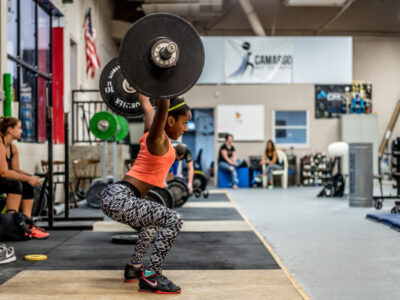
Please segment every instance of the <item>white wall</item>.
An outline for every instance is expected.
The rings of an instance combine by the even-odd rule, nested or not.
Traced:
[[[264,105],[265,119],[265,124],[259,124],[265,128],[265,140],[272,138],[272,112],[279,109],[288,110],[308,110],[310,114],[310,146],[307,148],[296,149],[294,152],[300,155],[317,151],[327,151],[327,147],[330,143],[339,140],[339,119],[314,119],[314,85],[224,85],[216,86],[203,85],[192,88],[185,96],[187,103],[194,108],[214,108],[218,105],[223,104],[260,104]],[[245,158],[247,160],[250,155],[261,155],[265,146],[265,142],[235,142],[235,146],[239,157]],[[221,144],[215,138],[215,157],[217,157],[219,148]]]
[[[191,89],[185,96],[186,101],[194,108],[200,108],[215,107],[221,104],[263,104],[265,108],[265,124],[266,140],[271,138],[272,130],[271,124],[272,110],[277,109],[300,110],[308,110],[310,114],[310,148],[296,149],[294,151],[299,157],[304,154],[318,151],[327,152],[327,146],[332,142],[340,140],[339,119],[315,119],[314,86],[307,84],[297,85],[198,85]],[[379,133],[379,141],[381,140],[397,101],[400,97],[400,38],[356,37],[353,40],[353,68],[354,80],[362,80],[371,82],[373,91],[373,111],[378,115]],[[235,146],[240,157],[247,158],[251,155],[260,155],[265,147],[265,142],[236,142]],[[393,136],[400,136],[400,120],[394,130]],[[215,151],[216,158],[220,144],[216,140]]]
[[[353,75],[355,80],[364,80],[372,82],[373,111],[378,114],[379,136],[379,142],[381,141],[392,114],[400,97],[400,38],[378,37],[355,37],[354,42]],[[400,122],[398,122],[393,131],[392,137],[400,136]]]
[[[116,44],[112,38],[111,31],[111,22],[114,11],[113,1],[109,0],[87,0],[83,1],[76,1],[72,4],[63,4],[65,18],[64,37],[64,87],[65,91],[64,100],[64,106],[66,111],[71,111],[70,67],[69,61],[70,55],[70,41],[73,40],[77,45],[77,51],[78,55],[77,60],[77,76],[78,88],[83,89],[98,89],[98,84],[102,68],[112,58],[118,55],[118,50]],[[91,9],[93,26],[96,30],[96,47],[101,65],[101,68],[97,70],[93,79],[86,75],[86,65],[85,42],[83,31],[84,18],[89,6]]]

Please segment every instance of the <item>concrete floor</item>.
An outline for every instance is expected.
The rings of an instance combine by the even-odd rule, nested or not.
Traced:
[[[321,187],[291,187],[286,190],[279,188],[273,190],[249,189],[229,190],[229,195],[237,204],[239,208],[267,241],[274,249],[284,264],[306,293],[313,299],[352,299],[400,299],[400,291],[398,287],[400,280],[400,233],[384,225],[366,219],[365,215],[371,212],[388,213],[393,206],[393,201],[386,201],[382,210],[378,211],[372,208],[349,208],[348,203],[348,197],[340,198],[316,198]],[[376,194],[380,193],[375,189]]]

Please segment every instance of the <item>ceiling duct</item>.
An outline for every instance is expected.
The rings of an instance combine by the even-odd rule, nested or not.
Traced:
[[[343,6],[346,4],[347,0],[284,0],[284,4],[287,6],[302,6],[317,7],[321,7],[325,6],[329,7],[338,6]]]
[[[316,35],[318,35],[322,33],[323,31],[324,30],[338,19],[356,0],[348,0],[344,6],[332,17],[323,25],[317,30]]]
[[[147,15],[153,13],[169,13],[181,16],[182,17],[207,17],[220,16],[223,5],[223,0],[209,0],[205,1],[203,0],[191,1],[185,0],[187,1],[171,1],[167,3],[160,3],[156,1],[146,1],[146,3],[141,5],[143,12]]]
[[[248,20],[254,32],[257,36],[265,36],[266,34],[264,29],[253,6],[250,1],[251,0],[239,0],[239,1]]]

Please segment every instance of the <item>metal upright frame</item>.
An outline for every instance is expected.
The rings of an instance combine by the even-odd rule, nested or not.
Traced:
[[[64,204],[65,208],[64,213],[64,217],[54,217],[53,208],[54,210],[54,201],[53,196],[50,196],[50,192],[48,199],[48,218],[42,218],[42,220],[48,222],[47,229],[54,230],[91,230],[93,225],[84,225],[80,224],[76,225],[72,224],[64,225],[54,225],[55,222],[65,222],[88,221],[102,221],[105,219],[102,217],[70,217],[69,204],[69,113],[65,113],[65,145],[64,149],[65,169],[65,181],[64,186],[65,192],[64,197],[65,195]],[[48,187],[52,192],[52,183],[50,169],[50,159],[49,162],[49,172],[46,177],[48,178]],[[53,143],[49,141],[50,146],[48,147],[52,149]],[[52,161],[52,152],[49,152],[51,157]],[[50,119],[49,122],[50,125]]]

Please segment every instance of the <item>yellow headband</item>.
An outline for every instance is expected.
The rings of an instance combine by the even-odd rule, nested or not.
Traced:
[[[186,103],[182,102],[168,109],[168,113],[169,112],[182,106]]]

